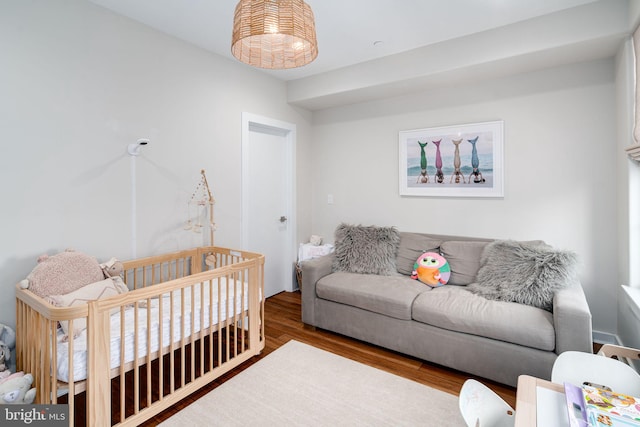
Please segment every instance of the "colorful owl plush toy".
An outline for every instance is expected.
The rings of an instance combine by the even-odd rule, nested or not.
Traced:
[[[431,252],[426,252],[419,257],[414,265],[414,268],[411,277],[412,279],[416,279],[432,287],[442,286],[448,282],[451,272],[449,264],[444,257],[437,253]]]

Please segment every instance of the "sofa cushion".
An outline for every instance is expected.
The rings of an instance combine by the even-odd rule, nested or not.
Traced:
[[[400,235],[395,227],[355,226],[342,223],[335,230],[335,256],[333,264],[333,271],[341,271],[366,274],[393,275],[397,274],[395,262],[400,239]]]
[[[555,347],[555,334],[552,314],[544,310],[526,305],[516,303],[488,300],[472,293],[462,286],[443,286],[418,295],[413,305],[413,316],[414,320],[445,329],[486,337],[547,351],[552,351]]]
[[[469,290],[488,299],[516,302],[552,311],[554,292],[568,285],[576,276],[576,270],[577,258],[576,254],[570,251],[555,249],[541,241],[521,242],[506,240],[492,242],[485,247],[481,259],[481,267],[477,275],[477,283],[470,285]]]
[[[413,270],[414,265],[419,256],[426,252],[440,252],[439,246],[442,242],[441,240],[432,238],[422,234],[406,232],[400,232],[400,243],[398,249],[396,260],[396,265],[398,273],[406,275],[411,275]]]
[[[448,284],[453,285],[466,285],[475,282],[475,278],[480,266],[480,260],[482,255],[482,251],[489,242],[485,241],[456,241],[452,240],[443,242],[440,247],[440,252],[449,263],[451,270],[451,275]]]
[[[359,274],[344,272],[336,272],[323,277],[316,283],[316,292],[319,298],[353,306],[366,310],[403,320],[412,320],[412,304],[418,295],[423,292],[428,292],[431,288],[406,276],[384,276]]]

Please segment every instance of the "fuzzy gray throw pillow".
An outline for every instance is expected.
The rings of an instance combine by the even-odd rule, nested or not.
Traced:
[[[355,226],[342,223],[335,230],[335,257],[332,267],[334,271],[341,271],[357,273],[384,275],[397,275],[395,262],[400,239],[400,234],[395,227]]]
[[[484,249],[481,259],[481,266],[476,277],[476,283],[470,284],[467,289],[488,299],[521,303],[552,311],[553,295],[555,291],[569,285],[576,276],[577,260],[577,255],[572,252],[555,249],[543,243],[527,243],[507,240],[489,243]]]

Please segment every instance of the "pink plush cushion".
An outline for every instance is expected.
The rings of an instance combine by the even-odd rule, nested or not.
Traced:
[[[52,256],[43,256],[39,258],[38,264],[27,277],[29,290],[39,296],[44,297],[52,295],[64,295],[84,286],[104,279],[104,274],[98,262],[95,258],[79,252],[71,251],[65,251]]]
[[[46,298],[49,302],[58,307],[68,307],[86,304],[90,301],[106,298],[128,292],[129,290],[120,277],[114,277],[105,279],[101,281],[90,284],[64,295],[52,295]],[[86,318],[74,319],[74,335],[76,336],[86,328]],[[68,321],[61,321],[60,324],[65,334],[68,334]]]

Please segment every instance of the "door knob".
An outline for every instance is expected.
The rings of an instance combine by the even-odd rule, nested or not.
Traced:
[[[287,217],[285,216],[281,216],[279,220],[282,224],[283,223],[287,221]]]

